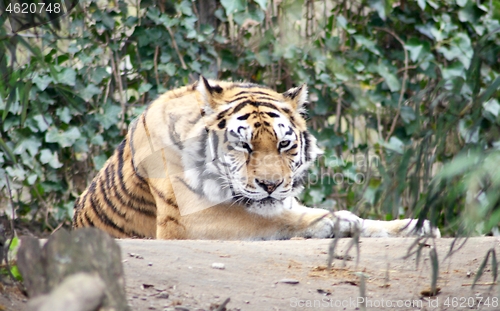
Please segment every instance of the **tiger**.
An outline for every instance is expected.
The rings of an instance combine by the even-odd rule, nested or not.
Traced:
[[[200,75],[199,80],[190,85],[168,91],[152,102],[129,126],[127,134],[87,188],[74,203],[73,228],[96,227],[117,238],[248,240],[266,240],[298,238],[328,238],[336,236],[391,237],[418,235],[440,237],[439,229],[432,227],[428,221],[418,225],[416,219],[381,221],[360,218],[346,210],[333,212],[325,209],[305,207],[297,198],[303,189],[309,168],[323,152],[318,146],[315,137],[308,131],[305,116],[308,94],[307,85],[302,85],[280,93],[268,87],[252,83],[209,80]]]

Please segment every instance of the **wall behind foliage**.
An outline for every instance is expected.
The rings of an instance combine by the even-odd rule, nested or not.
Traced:
[[[499,194],[500,96],[500,0],[482,1],[462,0],[425,0],[291,1],[252,0],[160,1],[84,0],[67,16],[52,23],[12,35],[5,15],[0,17],[0,204],[5,210],[9,203],[7,180],[12,191],[17,215],[27,219],[44,218],[47,227],[52,228],[70,219],[74,202],[126,133],[127,126],[159,93],[195,81],[200,73],[210,78],[258,82],[281,91],[305,82],[310,90],[309,125],[325,152],[311,172],[310,183],[302,198],[307,205],[352,210],[362,216],[389,219],[412,215],[426,216],[449,233],[488,231],[500,221]]]

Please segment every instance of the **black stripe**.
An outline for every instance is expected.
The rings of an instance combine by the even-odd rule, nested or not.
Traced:
[[[122,192],[124,194],[129,198],[129,201],[135,201],[140,203],[136,205],[152,205],[152,203],[147,201],[142,198],[137,197],[133,195],[126,189],[123,174],[124,159],[123,161],[124,146],[126,141],[125,139],[117,148],[118,163],[117,174],[118,172],[119,185]],[[156,218],[156,212],[149,210],[145,210],[137,207],[132,204],[124,204],[134,210],[143,214],[147,216]],[[112,170],[113,180],[114,182],[114,174],[115,170]],[[120,197],[117,191],[116,192],[117,196]],[[153,204],[155,207],[157,206]]]
[[[237,132],[241,135],[242,135],[240,131],[241,130],[245,130],[248,128],[241,126],[240,125],[237,129]]]
[[[239,104],[235,107],[231,113],[231,114],[235,114],[246,106],[250,104],[254,104],[255,103],[249,100],[248,100],[246,101],[245,101]]]
[[[127,235],[127,234],[124,229],[120,227],[110,219],[109,219],[105,213],[103,213],[102,209],[98,208],[96,203],[93,197],[90,198],[90,203],[91,207],[95,214],[103,224],[116,230],[125,235]]]
[[[181,182],[184,186],[194,193],[198,195],[199,197],[203,198],[204,196],[203,190],[201,189],[195,189],[193,188],[189,185],[182,179],[180,177],[176,177],[177,181]]]
[[[134,178],[131,177],[132,181],[136,187],[140,188],[141,190],[145,192],[150,193],[150,190],[144,178],[137,174],[135,170],[134,171]]]
[[[177,120],[176,120],[174,115],[170,113],[169,128],[168,132],[170,140],[174,143],[175,147],[176,146],[181,150],[183,150],[183,146],[179,133],[176,131],[175,126]]]
[[[234,97],[229,101],[234,104],[238,101],[242,100],[246,99],[244,100],[249,100],[249,96],[248,95],[244,96]]]
[[[211,93],[215,92],[220,94],[221,93],[223,92],[222,86],[221,88],[219,85],[214,85],[216,86],[211,86],[211,90],[210,91]]]
[[[122,205],[139,212],[144,213],[143,209],[139,209],[131,202],[127,203],[121,194],[121,193],[127,194],[129,192],[122,184],[120,188],[122,193],[118,192],[117,184],[115,183],[116,175],[115,173],[116,169],[112,168],[109,173],[111,178],[108,178],[107,186],[113,193],[116,198],[120,203]],[[129,195],[129,201],[131,201],[135,198],[141,204],[145,206],[149,206],[156,210],[156,205],[154,202],[144,199],[146,198],[134,196],[132,199],[130,194]],[[137,202],[134,204],[137,205]],[[110,183],[113,182],[113,184]]]
[[[86,221],[88,224],[89,225],[93,227],[95,227],[95,225],[92,220],[88,217],[87,213],[85,211],[84,216],[84,217]],[[83,221],[82,224],[83,226]]]
[[[249,113],[244,115],[243,115],[237,118],[239,120],[246,120],[250,117],[251,113]]]
[[[198,154],[201,159],[203,159],[204,160],[200,162],[204,162],[206,157],[206,151],[208,136],[208,131],[203,131],[200,138],[201,145],[202,145],[198,151]]]
[[[259,96],[254,99],[259,100],[265,100],[273,102],[279,101],[277,99],[272,97],[266,96]]]
[[[304,133],[304,138],[305,144],[304,149],[305,161],[308,162],[311,160],[310,154],[309,153],[310,145],[310,141],[307,133]]]
[[[304,137],[304,133],[302,132],[301,131],[299,136],[302,151],[301,149],[302,154],[305,154],[305,148]],[[298,165],[299,166],[303,165],[302,158],[303,157],[300,157],[300,161]]]
[[[116,214],[122,218],[125,218],[125,214],[117,209],[114,204],[110,201],[107,195],[106,189],[104,187],[104,183],[101,179],[99,190],[101,191],[101,196],[103,197],[104,201],[105,204]],[[106,167],[106,171],[109,167],[109,165],[107,169]]]
[[[212,140],[212,145],[214,154],[212,154],[212,160],[214,160],[218,159],[218,148],[219,140],[218,136],[215,132],[211,132]]]
[[[257,94],[269,96],[270,94],[267,92],[257,91],[253,91],[250,93],[255,94]]]
[[[237,138],[241,137],[239,135],[232,130],[231,129],[228,133],[232,136]],[[241,129],[241,125],[238,129],[238,132],[240,127]]]
[[[252,95],[258,94],[269,95],[261,92],[249,92],[251,93],[245,92],[241,92],[237,94],[228,102],[234,103],[240,100],[247,99]],[[277,99],[270,96],[258,96],[253,98],[258,101],[261,100],[273,102],[279,101]],[[243,96],[237,96],[242,94],[247,94]]]
[[[272,112],[263,112],[272,118],[278,118],[281,116],[277,114]]]
[[[168,204],[178,209],[178,205],[172,200],[168,198],[166,198],[164,194],[154,187],[155,186],[150,185],[151,188],[160,198],[161,199]]]
[[[230,110],[232,108],[229,108],[221,112],[217,115],[217,120],[219,120],[225,117],[226,112]]]
[[[218,128],[221,129],[225,128],[226,124],[226,120],[224,119],[218,123]]]
[[[173,222],[178,225],[179,225],[179,221],[173,217],[171,216],[167,216],[166,219],[168,221]]]
[[[280,111],[280,109],[276,106],[273,104],[264,102],[260,102],[259,101],[258,106],[262,106],[270,108],[275,110]]]

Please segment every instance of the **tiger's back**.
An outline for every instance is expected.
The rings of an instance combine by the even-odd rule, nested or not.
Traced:
[[[166,93],[148,107],[146,111],[135,121],[131,125],[127,135],[101,169],[88,187],[75,202],[73,221],[73,228],[87,227],[91,226],[100,228],[116,237],[123,238],[127,237],[156,238],[157,207],[147,179],[138,172],[138,167],[134,165],[133,153],[134,139],[138,140],[139,144],[151,140],[144,136],[150,135],[143,130],[148,130],[146,123],[148,111],[153,107],[170,106],[170,110],[177,110],[179,114],[195,115],[200,113],[193,106],[188,109],[179,109],[178,102],[186,98],[191,100],[196,95],[194,86],[176,89]],[[147,158],[152,153],[145,155],[136,153],[136,157]],[[142,124],[142,133],[136,133],[138,124]],[[175,198],[173,198],[173,205],[175,205]]]

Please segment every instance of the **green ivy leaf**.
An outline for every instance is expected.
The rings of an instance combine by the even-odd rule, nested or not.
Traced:
[[[174,76],[176,72],[176,66],[174,63],[170,62],[171,63],[163,64],[158,65],[158,69],[160,72],[164,72],[168,75],[170,76]]]
[[[42,144],[36,137],[29,137],[31,138],[26,138],[22,140],[18,143],[16,147],[13,151],[14,154],[18,154],[18,155],[22,154],[27,151],[33,157],[37,154],[39,149]]]
[[[24,181],[27,175],[27,173],[23,168],[18,165],[17,165],[13,167],[12,166],[8,166],[5,170],[8,174],[8,175],[14,179],[16,179],[19,181]]]
[[[104,165],[107,160],[107,158],[106,156],[102,154],[103,155],[98,155],[93,157],[93,160],[94,166],[96,170],[100,170]]]
[[[458,59],[462,63],[465,68],[468,68],[472,59],[473,51],[470,38],[466,34],[462,33],[456,34],[451,42],[449,47],[442,46],[437,49],[447,60],[453,60]]]
[[[52,152],[52,151],[48,149],[44,149],[42,150],[41,151],[40,158],[40,162],[44,164],[47,164],[53,168],[57,169],[58,168],[62,167],[62,163],[59,162],[58,156],[57,152]]]
[[[245,10],[247,4],[245,0],[221,0],[220,2],[226,11],[227,15],[241,11]]]
[[[105,78],[109,77],[110,74],[107,72],[105,68],[100,67],[98,68],[97,68],[92,72],[91,77],[92,82],[96,84],[100,84],[103,80]]]
[[[399,80],[396,75],[388,71],[387,67],[383,64],[379,64],[376,68],[377,72],[383,77],[389,88],[391,92],[396,92],[400,90],[401,86]]]
[[[500,105],[497,99],[490,99],[490,100],[484,103],[483,106],[485,110],[485,111],[489,112],[495,116],[496,117],[498,117],[500,110]]]
[[[410,55],[410,59],[414,62],[420,61],[424,59],[424,57],[430,53],[430,45],[427,41],[423,41],[419,39],[415,38],[412,38],[408,40],[409,41],[405,44],[405,48],[409,51]]]
[[[184,15],[188,16],[192,16],[193,15],[192,6],[191,8],[192,3],[189,1],[183,0],[178,7],[178,8]]]
[[[88,84],[82,91],[81,89],[80,95],[86,102],[90,101],[91,98],[95,95],[97,95],[101,93],[101,89],[96,86],[97,85],[92,84]]]
[[[416,119],[416,116],[414,111],[412,107],[406,106],[402,106],[400,112],[401,117],[406,124],[407,122],[407,124]]]
[[[38,178],[38,175],[37,174],[33,174],[31,175],[27,178],[27,181],[29,185],[34,185]]]
[[[385,0],[369,0],[368,2],[371,8],[375,9],[377,12],[380,18],[385,21],[386,19],[387,14],[386,13],[386,5]]]
[[[97,134],[92,137],[90,143],[91,141],[91,144],[100,146],[104,145],[104,140],[102,135],[101,134]]]
[[[265,0],[254,0],[260,7],[261,9],[265,11],[267,8],[267,2],[269,1]]]
[[[375,42],[361,35],[353,35],[353,36],[357,43],[364,47],[373,53],[378,56],[382,55],[376,46]]]
[[[63,68],[59,74],[57,75],[57,79],[58,83],[59,83],[70,86],[75,86],[76,80],[76,72],[74,69],[70,68]]]
[[[60,120],[67,124],[69,124],[72,118],[70,111],[68,108],[69,107],[61,107],[63,108],[59,108],[56,110],[56,114],[60,119]]]
[[[121,112],[121,107],[117,105],[107,104],[104,107],[104,113],[102,114],[96,115],[96,119],[102,126],[104,130],[110,129],[109,128],[113,125],[114,125],[118,124],[119,120],[119,116]]]
[[[425,10],[426,6],[426,0],[417,0],[417,2],[418,4],[421,9],[421,10]]]
[[[391,150],[397,153],[402,155],[403,153],[404,143],[398,138],[394,136],[392,136],[387,143],[383,141],[380,142],[380,145],[384,146],[386,149]]]
[[[149,83],[146,82],[141,84],[138,90],[139,94],[141,95],[149,91],[152,87],[153,86]]]
[[[48,75],[44,75],[42,76],[38,75],[33,78],[33,83],[35,83],[35,84],[40,91],[44,91],[51,82],[53,82],[53,79]]]
[[[63,132],[59,131],[55,128],[52,128],[46,133],[45,138],[47,142],[57,143],[62,147],[69,147],[73,145],[77,139],[81,137],[81,134],[77,127],[72,127],[68,130]]]

